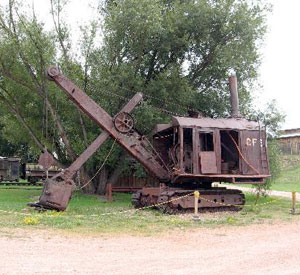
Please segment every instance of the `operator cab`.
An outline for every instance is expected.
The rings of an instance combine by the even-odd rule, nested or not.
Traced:
[[[213,181],[248,182],[261,182],[269,173],[269,166],[267,157],[265,129],[261,126],[259,122],[251,121],[241,118],[224,118],[216,119],[208,118],[172,117],[172,123],[157,125],[153,138],[154,147],[161,155],[162,161],[171,168],[176,178],[189,178],[196,177],[204,179],[210,179]]]

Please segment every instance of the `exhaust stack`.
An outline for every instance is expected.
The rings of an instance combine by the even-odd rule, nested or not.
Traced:
[[[239,106],[239,100],[237,86],[237,78],[235,74],[232,74],[229,78],[229,87],[231,95],[231,110],[232,108],[231,115],[232,117],[236,118],[240,117]]]

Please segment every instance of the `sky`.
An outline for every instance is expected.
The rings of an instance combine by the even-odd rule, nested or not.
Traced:
[[[273,11],[268,17],[268,30],[264,45],[261,49],[262,57],[262,64],[259,72],[260,76],[257,85],[262,87],[255,92],[255,104],[261,108],[270,100],[275,99],[279,108],[286,116],[286,120],[282,127],[283,129],[294,128],[300,128],[300,90],[298,80],[300,76],[299,68],[300,64],[300,37],[299,33],[300,21],[300,0],[270,0],[273,4]],[[65,19],[68,24],[72,26],[72,32],[74,41],[80,39],[79,32],[79,24],[87,23],[91,18],[97,15],[96,3],[99,1],[95,0],[82,1],[78,0],[70,0],[68,7],[68,15]],[[51,29],[52,25],[52,20],[49,15],[50,5],[50,0],[26,0],[31,5],[33,4],[37,14]],[[2,2],[8,2],[8,0],[0,0]]]
[[[265,46],[262,50],[263,55],[262,64],[260,71],[260,77],[258,80],[262,86],[262,90],[259,95],[258,104],[265,103],[269,100],[276,99],[279,107],[286,115],[286,122],[282,125],[283,129],[296,128],[300,128],[300,85],[299,81],[300,75],[300,37],[299,33],[300,21],[300,0],[273,0],[273,11],[268,18],[268,31],[265,42]]]

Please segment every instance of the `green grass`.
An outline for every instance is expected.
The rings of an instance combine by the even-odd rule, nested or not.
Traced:
[[[137,234],[150,235],[165,232],[171,230],[183,230],[200,227],[211,227],[229,225],[245,225],[255,223],[271,223],[278,220],[286,221],[300,218],[296,216],[289,215],[290,207],[290,201],[286,200],[281,200],[261,206],[254,206],[255,197],[250,194],[246,194],[247,204],[242,211],[236,212],[202,213],[200,222],[196,222],[192,220],[192,214],[172,215],[163,214],[155,210],[147,210],[122,213],[121,211],[133,209],[130,202],[130,194],[114,194],[114,200],[111,204],[98,197],[89,196],[79,193],[75,193],[66,212],[62,212],[48,211],[43,213],[39,213],[27,207],[26,203],[37,200],[41,191],[32,189],[10,189],[0,187],[0,228],[28,228],[32,230],[40,229],[61,230],[68,232],[111,234]],[[274,199],[270,197],[264,197],[259,200],[258,204],[271,202]]]
[[[295,191],[300,192],[300,155],[283,155],[282,158],[282,169],[280,177],[273,182],[271,186],[272,191],[273,190],[284,191]]]

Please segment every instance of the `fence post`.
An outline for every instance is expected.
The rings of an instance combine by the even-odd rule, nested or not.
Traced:
[[[291,214],[295,214],[296,212],[296,193],[294,190],[292,193],[292,207]]]
[[[201,219],[200,218],[198,214],[198,203],[200,195],[201,194],[197,191],[195,191],[194,194],[194,213],[193,220],[197,221]]]

